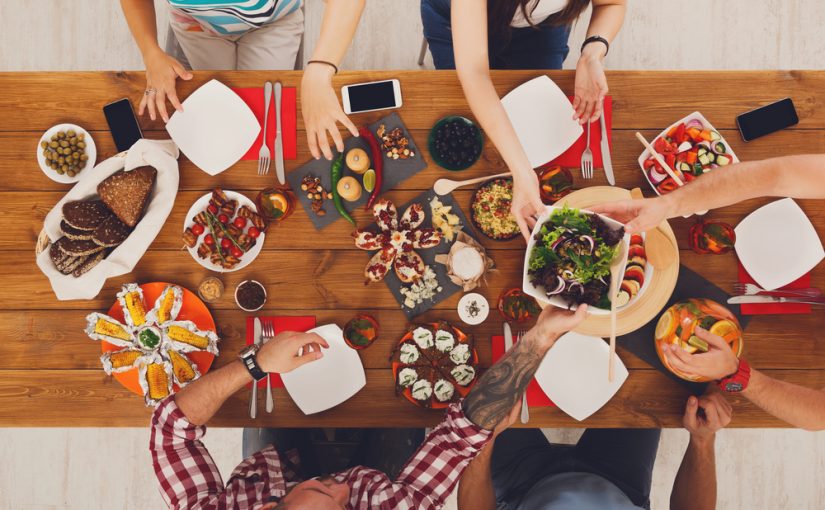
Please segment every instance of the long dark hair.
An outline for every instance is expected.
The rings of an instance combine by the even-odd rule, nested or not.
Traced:
[[[511,23],[517,9],[520,9],[524,17],[531,26],[537,26],[531,19],[530,15],[536,4],[536,0],[488,0],[488,27],[489,37],[509,35]],[[561,11],[550,16],[538,24],[542,26],[549,25],[555,26],[570,25],[577,19],[590,3],[590,0],[569,0],[567,6]]]

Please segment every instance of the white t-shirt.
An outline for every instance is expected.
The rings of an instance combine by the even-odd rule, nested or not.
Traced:
[[[537,24],[544,20],[548,17],[561,11],[567,6],[569,0],[530,0],[527,5],[527,10],[529,17],[533,24]],[[527,27],[531,25],[524,16],[520,7],[518,7],[511,23],[511,27],[520,28]]]

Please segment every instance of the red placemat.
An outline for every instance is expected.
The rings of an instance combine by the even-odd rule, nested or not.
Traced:
[[[558,165],[564,167],[580,167],[582,154],[586,146],[586,130],[579,139],[564,153],[549,163],[549,165]],[[594,158],[594,168],[603,168],[601,149],[601,121],[598,120],[589,124],[591,132],[591,148]],[[612,96],[606,96],[604,99],[604,111],[609,145],[612,153]],[[574,98],[569,96],[571,104]]]
[[[281,118],[283,122],[282,129],[284,160],[295,160],[297,156],[297,122],[296,89],[292,87],[283,87],[282,92],[282,103]],[[246,160],[257,160],[262,143],[263,127],[264,93],[263,86],[248,88],[232,88],[250,108],[255,115],[262,128],[255,142],[241,159]],[[275,111],[275,97],[273,92],[270,108],[267,129],[267,144],[273,157],[274,155],[274,143],[276,130]]]
[[[768,304],[744,304],[740,305],[741,313],[745,315],[778,314],[802,314],[811,313],[811,305],[798,303],[772,303]],[[801,277],[797,280],[777,290],[779,291],[784,290],[804,288],[810,287],[811,276],[810,272]],[[738,264],[738,279],[740,283],[756,283],[754,279],[749,275],[740,262]]]
[[[278,316],[276,317],[258,317],[263,321],[273,321],[276,335],[285,331],[296,331],[303,332],[315,328],[317,319],[313,316]],[[254,317],[251,316],[246,318],[246,345],[251,345],[254,341]],[[271,387],[285,387],[279,374],[275,373],[271,373],[270,381]],[[259,388],[266,388],[266,379],[262,379],[258,384]],[[251,388],[251,383],[247,386]]]
[[[555,407],[555,405],[546,395],[538,384],[534,377],[532,378],[526,390],[528,407]],[[496,336],[492,336],[492,357],[493,363],[497,362],[505,353],[504,344],[504,337],[500,335]],[[514,345],[517,341],[517,337],[514,337]]]

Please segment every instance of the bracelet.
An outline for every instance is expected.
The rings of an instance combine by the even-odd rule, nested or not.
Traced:
[[[610,46],[609,42],[604,38],[597,35],[586,38],[581,47],[581,53],[588,44],[595,42],[602,42],[606,47],[605,57],[609,53]]]
[[[322,60],[308,60],[307,65],[315,63],[322,64],[324,64],[330,66],[334,69],[335,74],[337,74],[339,70],[337,66],[333,63],[328,61]]]

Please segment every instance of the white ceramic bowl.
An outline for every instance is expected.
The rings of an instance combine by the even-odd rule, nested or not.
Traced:
[[[38,139],[36,156],[40,168],[47,177],[56,182],[66,184],[70,184],[79,181],[81,177],[91,170],[94,166],[96,161],[96,146],[89,132],[79,126],[73,124],[66,123],[56,125],[50,128]],[[86,151],[88,158],[86,166],[72,178],[64,174],[60,175],[46,164],[46,160],[43,154],[43,150],[40,145],[42,141],[51,141],[51,137],[58,132],[69,130],[73,130],[78,134],[82,133],[85,135]]]
[[[554,205],[552,206],[546,206],[546,210],[538,219],[535,227],[531,233],[531,236],[526,249],[523,267],[523,284],[522,288],[525,293],[537,299],[540,303],[544,303],[564,309],[568,309],[570,305],[566,300],[559,296],[548,297],[543,287],[534,286],[530,281],[528,273],[529,263],[529,259],[535,245],[535,236],[539,231],[544,223],[548,220],[553,211],[563,207]],[[627,261],[630,242],[630,235],[626,233],[623,238],[624,242],[624,249],[620,255],[622,259],[621,264],[623,274]],[[606,223],[609,227],[617,229],[624,226],[623,224],[605,216],[599,215]],[[588,306],[588,313],[596,315],[608,315],[611,311],[600,309],[594,306]],[[642,293],[641,289],[638,295],[627,304],[634,302]],[[588,212],[585,208],[581,210]],[[649,283],[646,279],[645,284]]]
[[[263,308],[266,303],[267,299],[267,294],[265,286],[256,280],[244,280],[237,285],[235,291],[234,296],[236,304],[241,310],[248,312],[255,312]],[[246,282],[251,282],[259,285],[263,289],[264,293],[264,300],[260,306],[254,309],[248,309],[241,305],[238,299],[238,291],[243,284],[248,283]]]
[[[660,137],[664,136],[672,129],[680,123],[687,123],[693,120],[699,120],[706,128],[717,132],[721,134],[701,113],[697,111],[690,114],[670,125],[649,142],[653,145],[654,141]],[[638,158],[638,164],[651,188],[657,195],[661,195],[656,187],[651,181],[649,175],[644,169],[644,162],[651,156],[649,151],[645,148]],[[734,152],[731,146],[723,136],[720,140],[726,146],[728,153],[732,158],[732,164],[741,162]]]

